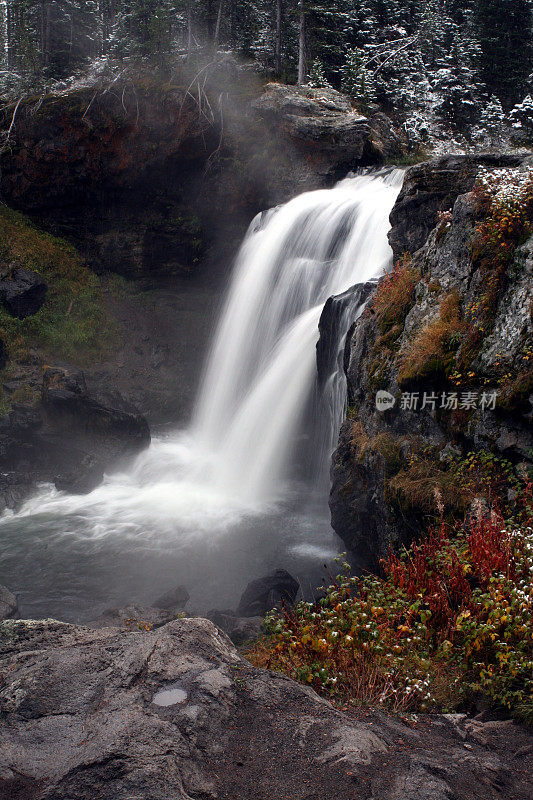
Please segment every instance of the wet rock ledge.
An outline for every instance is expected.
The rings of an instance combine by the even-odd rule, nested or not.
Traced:
[[[520,727],[508,721],[469,720],[461,714],[406,723],[382,714],[358,715],[342,713],[310,690],[279,675],[253,668],[211,622],[201,619],[178,619],[154,630],[88,629],[51,620],[33,621],[7,620],[0,624],[0,712],[2,719],[0,758],[0,796],[14,800],[115,800],[181,798],[185,800],[350,800],[356,798],[387,800],[472,800],[482,797],[522,800],[531,793],[531,739]]]

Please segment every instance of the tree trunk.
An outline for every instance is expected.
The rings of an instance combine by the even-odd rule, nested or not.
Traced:
[[[192,4],[191,0],[189,0],[187,12],[187,60],[189,60],[191,55],[192,45]]]
[[[281,42],[282,36],[283,2],[283,0],[277,0],[276,13],[276,33],[275,56],[275,69],[278,76],[281,72],[282,60]]]
[[[102,0],[101,6],[102,26],[102,34],[101,51],[105,56],[108,52],[115,22],[116,6],[115,0]]]
[[[41,40],[40,44],[41,48],[41,60],[43,67],[48,66],[49,62],[50,40],[50,9],[48,0],[41,0]]]
[[[212,0],[207,0],[206,7],[206,24],[207,30],[208,42],[212,42],[213,38],[213,21],[212,4]]]
[[[6,39],[7,59],[8,69],[14,69],[16,56],[15,51],[15,35],[14,14],[12,4],[12,0],[7,0],[5,12],[6,14]]]
[[[300,0],[299,5],[300,20],[299,31],[299,46],[298,69],[298,84],[301,85],[307,82],[306,44],[306,15],[304,5],[304,0]]]
[[[216,54],[219,42],[221,23],[223,6],[223,0],[220,0],[218,10],[215,30],[213,42],[213,50]]]

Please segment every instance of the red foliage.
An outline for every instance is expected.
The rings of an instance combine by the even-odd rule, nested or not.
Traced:
[[[466,577],[460,555],[452,542],[444,524],[431,531],[427,540],[412,546],[410,553],[401,557],[391,554],[384,566],[387,576],[393,584],[404,591],[413,600],[420,596],[424,597],[431,612],[433,624],[447,634],[452,627],[459,609],[469,602],[471,594],[471,587]]]
[[[485,517],[480,519],[471,521],[470,530],[467,541],[469,560],[476,575],[483,584],[487,583],[493,574],[504,574],[507,578],[514,577],[514,566],[511,559],[511,544],[509,534],[503,527],[503,519],[493,512],[489,518]]]
[[[405,592],[408,598],[415,600],[422,597],[431,612],[432,626],[448,637],[460,610],[469,608],[471,604],[472,586],[477,583],[486,586],[492,576],[503,575],[508,579],[516,579],[516,566],[514,561],[511,535],[499,513],[492,511],[490,515],[472,515],[468,523],[466,535],[462,529],[451,529],[444,523],[432,531],[425,541],[415,544],[400,556],[391,553],[383,565],[386,576],[392,584]],[[533,483],[525,481],[525,490],[521,493],[518,511],[522,520],[531,523],[533,504]]]
[[[491,577],[497,574],[503,575],[508,579],[516,579],[516,566],[514,562],[511,536],[505,525],[503,517],[496,511],[492,511],[489,517],[471,518],[469,533],[467,539],[467,556],[473,571],[482,584],[487,584]],[[533,516],[533,483],[525,477],[523,484],[523,488],[516,500],[516,511],[519,522],[527,526],[532,524]]]

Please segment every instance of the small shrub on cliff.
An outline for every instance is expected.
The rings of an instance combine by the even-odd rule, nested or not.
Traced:
[[[522,490],[522,481],[516,477],[511,463],[485,450],[468,453],[465,457],[440,458],[437,450],[423,449],[418,453],[415,449],[396,472],[385,481],[386,497],[404,514],[430,516],[436,518],[438,514],[445,514],[448,521],[452,521],[464,514],[475,498],[482,498],[489,508],[498,507],[510,519],[517,510],[513,499]]]
[[[403,324],[408,313],[415,301],[415,290],[419,277],[418,271],[411,264],[410,257],[406,256],[401,260],[396,262],[391,272],[380,280],[372,300],[371,311],[375,314],[381,333],[386,334],[395,327],[399,335],[403,329]]]
[[[413,456],[408,464],[402,467],[386,484],[386,495],[389,501],[404,514],[438,516],[438,504],[442,502],[443,510],[448,514],[455,515],[465,511],[471,496],[466,485],[462,485],[451,471],[438,463],[435,459]]]
[[[416,336],[402,360],[399,372],[399,382],[402,389],[423,382],[440,383],[452,373],[455,365],[455,354],[460,344],[464,329],[459,295],[456,291],[448,295],[442,300],[438,317],[428,325]]]
[[[367,435],[361,422],[356,419],[352,422],[351,431],[350,442],[353,455],[356,460],[361,461],[367,456],[379,456],[383,461],[386,473],[394,474],[400,467],[402,463],[402,440],[390,433],[386,432],[382,432],[371,438]]]
[[[253,664],[280,671],[311,686],[334,702],[379,705],[398,711],[447,710],[464,706],[480,693],[529,722],[533,719],[533,591],[530,580],[533,573],[533,506],[530,483],[525,483],[518,501],[524,522],[519,529],[496,515],[471,514],[467,523],[452,527],[441,523],[426,539],[398,556],[391,555],[383,565],[384,577],[351,578],[348,565],[327,589],[324,597],[316,603],[302,602],[294,609],[268,615],[267,621],[269,635],[247,654]]]
[[[482,217],[472,245],[472,258],[474,265],[480,269],[482,277],[482,293],[470,304],[465,316],[469,329],[460,350],[459,366],[464,369],[470,365],[479,351],[483,340],[491,331],[499,301],[506,285],[508,267],[513,261],[516,248],[526,240],[533,230],[533,171],[521,172],[514,170],[498,170],[492,173],[481,171],[474,189],[478,210]]]

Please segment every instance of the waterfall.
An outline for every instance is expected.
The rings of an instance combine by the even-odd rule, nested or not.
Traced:
[[[317,389],[316,350],[319,319],[326,299],[379,276],[390,266],[391,254],[387,239],[389,215],[401,185],[402,171],[392,170],[344,179],[331,189],[304,193],[282,206],[254,219],[240,250],[223,312],[214,338],[190,429],[154,441],[127,472],[107,476],[103,484],[87,496],[69,496],[48,485],[24,504],[17,517],[41,516],[70,518],[65,531],[83,527],[95,539],[114,533],[146,540],[153,531],[175,532],[178,525],[184,536],[230,525],[247,513],[261,511],[283,496],[311,400]],[[347,329],[359,311],[348,303],[338,322],[338,354],[322,386],[318,416],[323,418],[310,432],[306,450],[325,475],[344,411],[345,389],[341,352]]]
[[[326,299],[381,275],[390,263],[391,253],[387,238],[389,214],[399,191],[403,175],[399,169],[386,173],[347,178],[331,189],[306,193],[253,221],[237,259],[233,280],[208,362],[193,426],[193,437],[206,452],[216,455],[213,480],[228,493],[256,503],[267,500],[279,491],[301,418],[315,381],[318,322]],[[310,449],[318,463],[326,467],[344,410],[345,386],[342,365],[338,360],[324,387],[321,408],[327,418]],[[339,327],[339,350],[357,310],[348,304]]]

